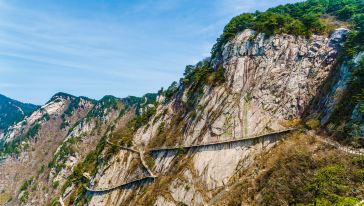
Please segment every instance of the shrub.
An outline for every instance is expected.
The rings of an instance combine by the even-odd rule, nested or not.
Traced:
[[[12,200],[12,196],[8,193],[4,191],[3,190],[0,194],[0,205],[6,205],[6,203],[10,202]]]
[[[167,90],[163,92],[164,96],[167,98],[165,99],[170,99],[175,95],[178,90],[177,82],[175,80],[167,89]]]
[[[145,159],[146,163],[149,168],[153,168],[155,164],[155,160],[148,154],[145,154]]]
[[[320,125],[320,120],[316,119],[311,119],[306,122],[306,126],[310,129],[317,129]]]
[[[354,163],[352,164],[359,166],[360,168],[364,168],[364,156],[358,156],[360,157],[355,157],[352,162]]]
[[[42,117],[43,120],[46,121],[50,120],[50,117],[48,113],[45,113]]]
[[[165,122],[163,122],[158,126],[157,131],[157,135],[162,135],[160,134],[164,133],[165,127]]]
[[[52,186],[54,189],[58,188],[59,184],[59,181],[54,181],[52,184]]]
[[[19,192],[26,190],[27,190],[27,189],[29,186],[31,182],[28,180],[23,180],[23,181],[19,189]]]
[[[26,137],[31,138],[32,138],[37,135],[41,127],[40,123],[37,123],[29,129],[26,135]]]
[[[129,147],[132,145],[133,134],[133,130],[129,127],[124,127],[116,131],[112,134],[112,141],[114,141],[118,142],[118,144]]]
[[[29,197],[29,192],[27,191],[25,191],[22,195],[20,199],[20,202],[23,203],[27,202],[27,201]]]
[[[335,202],[340,201],[340,197],[338,197],[338,194],[344,194],[349,188],[346,181],[347,176],[345,168],[341,165],[330,165],[320,169],[312,179],[308,189],[313,192],[312,193],[314,197],[314,201],[326,199],[332,203],[337,203]]]
[[[180,154],[186,154],[188,150],[182,147],[178,147],[180,148],[177,148],[177,153]]]

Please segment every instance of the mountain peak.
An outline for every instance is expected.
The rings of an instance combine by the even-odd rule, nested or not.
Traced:
[[[24,117],[29,115],[35,110],[39,107],[39,106],[27,103],[23,103],[19,101],[12,99],[1,94],[0,95],[0,131],[5,129],[7,128],[11,125],[19,121],[24,118]]]
[[[67,93],[61,92],[57,92],[57,93],[53,95],[49,101],[52,101],[58,98],[74,98],[76,97],[72,95]]]

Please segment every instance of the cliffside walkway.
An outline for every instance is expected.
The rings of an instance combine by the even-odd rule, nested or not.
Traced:
[[[151,176],[147,176],[145,177],[144,177],[137,179],[124,183],[114,186],[113,186],[109,188],[105,188],[93,189],[88,187],[84,188],[89,192],[96,193],[103,193],[113,191],[113,190],[125,187],[128,187],[138,183],[142,183],[147,180],[150,179],[152,180],[156,177]]]
[[[143,165],[150,175],[150,176],[154,178],[157,177],[148,166],[144,158],[144,152],[142,151],[140,151],[139,154],[141,161]]]
[[[324,143],[332,146],[336,148],[341,151],[342,151],[348,154],[355,155],[364,155],[364,149],[359,149],[348,146],[341,145],[340,143],[328,138],[323,137],[317,134],[311,133],[313,132],[308,132],[308,134],[315,137],[320,141]]]
[[[364,149],[358,149],[346,146],[341,145],[341,144],[336,142],[332,140],[330,140],[326,138],[318,137],[319,140],[336,148],[348,154],[357,155],[364,155]]]
[[[265,134],[257,135],[249,137],[240,138],[236,139],[225,140],[221,141],[211,142],[199,144],[192,145],[188,145],[174,146],[167,147],[153,148],[149,149],[150,152],[155,152],[173,150],[184,149],[188,149],[202,147],[218,145],[227,144],[231,143],[242,142],[261,138],[264,139],[273,135],[282,135],[288,133],[292,131],[297,130],[297,128],[289,128],[291,129],[287,129],[274,132]]]
[[[107,140],[107,143],[113,146],[119,147],[120,148],[131,152],[136,153],[139,155],[141,162],[143,166],[147,171],[149,174],[149,175],[138,179],[132,180],[128,182],[123,183],[118,185],[107,188],[94,189],[87,187],[86,188],[87,191],[95,193],[102,193],[107,192],[120,188],[129,186],[133,184],[140,183],[144,181],[149,179],[153,179],[157,177],[148,166],[145,160],[143,151],[137,150],[133,148],[122,146],[115,144]]]
[[[148,166],[146,162],[144,157],[144,153],[143,151],[128,147],[117,145],[107,140],[107,143],[111,145],[115,146],[128,151],[133,152],[138,154],[141,160],[143,167],[147,170],[151,177],[157,177]]]
[[[262,138],[264,139],[273,135],[282,135],[297,129],[298,128],[292,128],[284,130],[283,130],[266,134],[252,136],[243,138],[228,140],[213,142],[199,144],[183,146],[176,146],[156,148],[153,148],[148,151],[152,152],[155,152],[173,150],[184,149],[188,149],[202,147],[210,146],[240,142],[258,139]],[[107,143],[111,145],[116,146],[122,149],[139,154],[141,161],[144,167],[145,167],[149,174],[149,176],[148,176],[134,180],[114,186],[107,188],[94,189],[87,187],[86,188],[87,191],[94,193],[103,193],[112,191],[116,189],[130,186],[134,184],[141,183],[149,179],[154,179],[157,177],[148,166],[145,161],[143,151],[137,150],[133,148],[117,145],[113,143],[112,143],[107,140]]]
[[[130,152],[139,153],[137,154],[141,153],[137,150],[130,147],[127,147],[119,145],[112,143],[108,140],[106,140],[107,143],[113,146],[119,147],[119,148],[130,151]]]

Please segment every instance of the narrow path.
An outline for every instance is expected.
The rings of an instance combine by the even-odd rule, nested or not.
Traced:
[[[107,143],[114,146],[118,147],[122,149],[127,150],[131,152],[138,153],[139,155],[139,151],[130,147],[127,147],[119,145],[112,143],[108,140],[106,140]]]
[[[120,148],[128,151],[133,152],[138,154],[141,160],[141,162],[143,166],[147,171],[149,174],[149,175],[142,178],[137,179],[111,187],[111,188],[92,189],[88,187],[85,189],[90,192],[105,192],[109,191],[125,186],[135,183],[137,183],[147,179],[153,178],[153,179],[157,177],[148,166],[144,158],[144,152],[140,150],[138,150],[131,148],[118,145],[114,144],[107,140],[107,143],[111,145],[116,146]]]
[[[326,138],[323,137],[316,134],[312,131],[307,131],[306,133],[311,136],[315,137],[318,140],[326,144],[333,146],[338,149],[346,153],[356,155],[364,155],[364,149],[357,149],[350,147],[341,145],[341,144],[333,140]],[[231,185],[228,185],[219,192],[216,194],[214,196],[209,202],[208,205],[212,205],[214,204],[225,196],[225,194],[229,192],[230,190],[230,188],[232,188],[240,182],[237,182]],[[364,200],[361,200],[360,202],[355,205],[356,206],[360,206],[364,204]]]
[[[308,131],[307,133],[312,136],[317,137],[315,138],[322,142],[332,146],[336,148],[341,151],[342,151],[348,154],[357,155],[364,155],[364,149],[358,149],[351,147],[342,145],[339,143],[335,141],[328,138],[323,137],[312,132],[313,131]]]
[[[154,179],[156,177],[149,176],[145,176],[147,177],[144,177],[127,182],[121,184],[108,188],[93,189],[88,187],[85,188],[87,191],[95,193],[100,193],[109,192],[116,189],[132,185],[136,183],[140,183],[146,180],[150,179]]]
[[[157,177],[148,166],[144,158],[144,152],[139,149],[137,150],[138,149],[129,148],[131,147],[126,147],[114,144],[107,140],[107,143],[111,145],[116,146],[122,149],[130,151],[138,154],[141,160],[143,167],[147,170],[150,175],[150,176],[155,177]]]
[[[298,129],[296,128],[292,128],[284,130],[283,130],[265,134],[257,135],[249,137],[245,137],[236,139],[232,139],[228,140],[220,141],[206,143],[191,145],[172,146],[168,147],[152,148],[148,150],[151,152],[156,152],[169,150],[188,149],[193,148],[210,146],[224,144],[238,142],[246,141],[254,139],[263,138],[269,137],[273,135],[279,135],[291,132],[292,131]]]
[[[144,158],[144,153],[145,152],[141,151],[139,153],[141,161],[143,165],[146,169],[152,178],[153,177],[157,177],[148,166]]]
[[[59,202],[61,206],[65,206],[65,205],[61,196],[59,198]]]
[[[153,148],[148,151],[152,152],[156,152],[168,150],[174,150],[184,148],[184,149],[188,149],[197,147],[201,147],[210,146],[229,143],[244,141],[252,140],[253,139],[264,138],[269,137],[273,135],[281,135],[297,129],[298,128],[291,128],[289,129],[283,130],[266,134],[253,136],[251,137],[228,140],[217,142],[212,142],[203,144],[199,144],[186,146],[160,147],[162,148]],[[139,183],[145,180],[150,179],[154,179],[157,177],[148,166],[145,161],[143,151],[134,149],[132,148],[121,146],[115,144],[110,142],[107,140],[108,144],[116,146],[122,149],[137,153],[139,154],[142,164],[146,169],[150,175],[139,179],[133,180],[129,182],[124,183],[108,188],[94,189],[87,187],[86,188],[87,191],[96,193],[99,192],[106,192],[111,191],[115,189],[130,185],[135,183]]]

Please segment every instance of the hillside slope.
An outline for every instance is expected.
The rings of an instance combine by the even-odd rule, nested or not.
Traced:
[[[38,108],[38,106],[32,104],[28,104],[17,101],[0,94],[0,132],[6,129],[13,124],[21,120],[26,116],[30,115],[32,112]]]
[[[38,205],[43,205],[50,201],[59,190],[58,185],[64,183],[64,179],[73,171],[75,165],[87,155],[96,145],[105,134],[125,124],[128,120],[134,116],[143,105],[155,101],[155,95],[151,94],[143,98],[133,97],[129,97],[122,99],[111,96],[106,96],[98,101],[82,97],[77,97],[63,93],[57,93],[43,106],[17,124],[11,127],[1,136],[0,143],[0,152],[2,159],[0,163],[1,176],[1,182],[0,186],[2,203],[6,202],[12,197],[8,204],[12,205],[16,205],[24,203],[28,201]]]
[[[0,169],[5,172],[5,179],[11,187],[4,187],[3,197],[10,194],[14,198],[7,205],[146,205],[150,206],[199,205],[354,205],[364,198],[364,190],[362,182],[364,172],[362,150],[352,147],[363,147],[364,121],[363,99],[364,71],[364,2],[355,0],[343,1],[310,0],[305,2],[276,7],[264,12],[239,15],[231,20],[212,50],[212,56],[194,65],[187,66],[183,77],[165,90],[139,98],[130,97],[121,99],[107,96],[99,101],[79,100],[63,95],[57,96],[27,119],[13,127],[0,139],[6,159]],[[33,153],[46,151],[52,153],[32,161]],[[335,138],[348,146],[333,147],[329,138]],[[29,172],[18,179],[11,175],[22,170]],[[29,167],[33,172],[23,168],[19,170],[15,165]],[[86,106],[76,106],[82,102],[88,102]],[[58,132],[59,136],[52,137],[53,132]],[[34,167],[29,166],[28,162],[34,162]],[[45,147],[41,142],[49,142]]]
[[[214,49],[212,58],[200,62],[194,66],[186,67],[185,74],[178,84],[174,83],[165,91],[161,93],[155,113],[140,124],[131,121],[129,128],[123,128],[107,137],[109,143],[98,150],[97,157],[91,163],[92,167],[87,167],[90,162],[80,164],[81,171],[90,175],[86,178],[80,175],[72,175],[73,180],[66,184],[59,200],[67,205],[243,205],[285,205],[301,203],[340,204],[354,204],[364,197],[362,187],[354,193],[347,189],[349,185],[360,185],[362,166],[352,166],[355,170],[353,180],[339,175],[343,169],[338,162],[302,167],[298,174],[305,176],[305,169],[312,169],[307,182],[297,186],[291,186],[289,182],[283,180],[284,194],[278,198],[278,202],[272,202],[277,192],[278,182],[272,189],[267,186],[276,182],[276,177],[262,171],[265,183],[259,181],[259,175],[254,174],[260,156],[268,154],[270,150],[292,135],[280,131],[300,126],[302,122],[307,121],[308,128],[316,128],[340,130],[341,124],[348,124],[352,121],[363,123],[361,119],[351,115],[356,104],[361,104],[361,97],[356,98],[357,93],[345,94],[352,81],[361,82],[361,69],[362,33],[361,20],[355,21],[356,27],[347,22],[356,12],[344,17],[341,5],[348,4],[360,14],[361,2],[346,2],[336,1],[337,5],[323,1],[310,1],[274,8],[262,13],[246,14],[235,18],[229,23]],[[256,188],[252,186],[252,190],[245,194],[244,188],[239,187],[235,194],[243,193],[241,197],[225,202],[229,194],[221,194],[220,199],[215,199],[216,194],[239,182],[242,172],[252,170],[252,184],[261,184]],[[320,181],[330,184],[331,180],[313,175],[321,172],[339,179],[342,190],[330,185],[321,188]],[[348,86],[341,89],[344,95],[340,96],[335,86],[347,78],[341,73],[343,67],[354,73],[344,84]],[[334,118],[343,104],[348,108],[342,115],[341,123],[334,122]],[[363,137],[350,135],[350,129],[342,132],[347,140]],[[328,146],[314,143],[306,150],[314,150],[315,147]],[[333,150],[333,159],[340,159],[341,155]],[[351,102],[347,99],[358,99],[349,106],[341,103]],[[346,154],[348,167],[353,156]],[[288,160],[281,159],[287,163],[287,172],[290,176]],[[309,186],[302,191],[296,192],[301,186]],[[356,83],[355,92],[363,85]],[[261,163],[268,164],[270,160],[266,159]],[[311,183],[318,187],[309,189]],[[299,27],[292,30],[292,23]],[[309,138],[304,133],[300,138]],[[309,155],[302,158],[317,158]],[[316,159],[307,164],[315,164]]]
[[[254,163],[254,159],[278,143],[279,139],[274,136],[258,141],[243,141],[226,145],[214,145],[188,149],[182,149],[183,145],[200,144],[245,138],[256,135],[270,133],[294,127],[311,101],[317,94],[318,89],[327,79],[330,73],[335,67],[335,57],[338,53],[339,43],[345,41],[347,29],[339,29],[329,38],[322,36],[313,36],[311,40],[287,35],[276,35],[267,37],[263,34],[247,29],[225,44],[222,55],[222,66],[225,70],[223,83],[216,85],[208,83],[196,86],[196,80],[180,86],[173,97],[160,102],[154,115],[131,136],[132,142],[130,146],[144,152],[145,158],[149,160],[149,169],[157,175],[154,181],[147,184],[139,183],[137,187],[115,189],[97,193],[91,191],[84,193],[77,184],[70,186],[78,190],[78,194],[86,194],[88,205],[177,205],[181,203],[188,205],[206,205],[217,191],[233,180],[238,171],[247,169]],[[89,186],[95,190],[114,187],[125,182],[148,176],[149,171],[136,169],[136,163],[131,162],[134,154],[126,150],[120,149],[115,151],[107,144],[104,154],[112,152],[112,156],[107,158],[102,152],[96,171],[91,169],[90,174],[94,174]],[[195,75],[206,67],[210,63],[205,61],[195,66]],[[164,146],[177,146],[176,150],[147,152]],[[217,72],[207,73],[207,79],[211,78]],[[63,198],[73,197],[68,191]],[[118,139],[111,137],[110,142],[118,142]],[[82,200],[71,198],[77,202]]]

